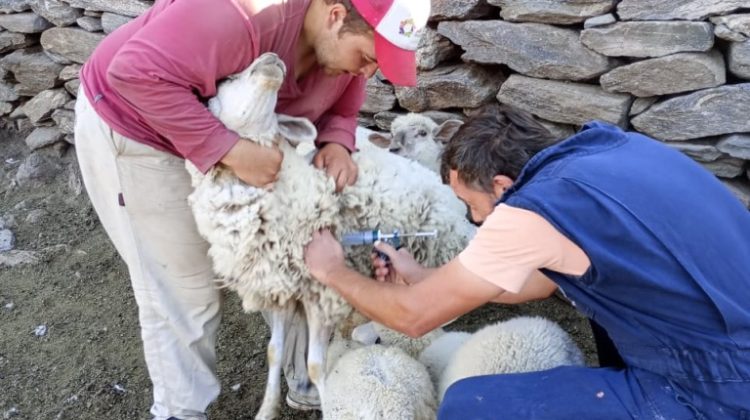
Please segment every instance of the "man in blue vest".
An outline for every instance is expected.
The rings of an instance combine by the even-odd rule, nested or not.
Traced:
[[[624,362],[624,368],[561,367],[543,372],[482,376],[461,380],[448,389],[440,409],[440,419],[550,418],[559,419],[693,418],[714,419],[750,419],[750,214],[713,175],[682,154],[641,134],[625,132],[614,126],[596,122],[586,124],[578,134],[550,146],[554,139],[527,114],[502,106],[468,121],[448,144],[443,155],[443,173],[456,194],[470,207],[473,219],[484,222],[465,251],[446,265],[432,270],[420,266],[406,253],[379,243],[378,248],[391,256],[392,268],[377,263],[375,282],[345,267],[342,248],[328,231],[316,234],[306,250],[306,261],[314,277],[336,289],[366,316],[413,337],[420,335],[487,302],[516,303],[547,297],[559,287],[579,310],[605,329]]]

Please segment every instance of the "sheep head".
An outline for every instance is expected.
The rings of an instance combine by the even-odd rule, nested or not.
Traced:
[[[441,124],[437,124],[430,118],[419,114],[411,113],[396,118],[391,125],[391,133],[387,134],[374,133],[369,136],[369,141],[382,148],[386,148],[390,151],[403,157],[414,160],[431,169],[436,170],[439,165],[438,161],[444,145],[455,133],[464,122],[454,119],[447,120]]]
[[[254,141],[266,146],[277,144],[283,137],[295,145],[304,141],[314,141],[316,134],[314,126],[305,119],[286,116],[276,116],[275,111],[278,93],[286,74],[286,67],[281,59],[274,53],[265,53],[260,56],[245,70],[231,76],[220,84],[216,96],[209,100],[209,110],[230,129],[236,132],[243,138]]]
[[[281,59],[274,53],[265,53],[252,62],[250,66],[241,72],[230,76],[219,84],[216,95],[208,101],[209,111],[223,123],[227,128],[236,132],[246,141],[253,141],[265,146],[277,145],[286,139],[293,147],[302,142],[313,142],[318,135],[314,126],[308,119],[275,114],[278,93],[286,75],[286,67]],[[206,174],[213,183],[220,178],[233,183],[233,173],[221,165],[217,165]],[[204,175],[188,162],[187,167],[193,181],[194,188],[203,180]]]

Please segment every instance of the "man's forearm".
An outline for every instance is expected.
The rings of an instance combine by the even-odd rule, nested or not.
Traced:
[[[348,302],[367,317],[397,331],[406,332],[414,323],[414,319],[419,313],[418,302],[409,298],[408,286],[376,281],[366,277],[355,271],[348,268],[343,268],[330,274],[330,280],[328,284],[341,294]]]

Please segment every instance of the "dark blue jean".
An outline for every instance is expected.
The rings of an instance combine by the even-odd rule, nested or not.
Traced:
[[[747,412],[711,403],[697,409],[689,403],[680,389],[676,389],[666,378],[640,370],[628,369],[593,368],[566,366],[539,372],[482,376],[469,378],[457,382],[448,389],[439,410],[438,420],[541,419],[648,419],[736,419],[749,418]]]

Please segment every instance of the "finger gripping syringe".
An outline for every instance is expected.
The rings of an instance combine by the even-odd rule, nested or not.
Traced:
[[[371,245],[378,241],[385,242],[397,249],[401,246],[400,238],[407,237],[433,237],[437,236],[437,230],[401,234],[397,229],[390,233],[384,233],[379,230],[364,230],[344,233],[341,238],[342,245],[347,246],[352,246]],[[389,259],[382,252],[377,252],[380,257],[387,261]]]

